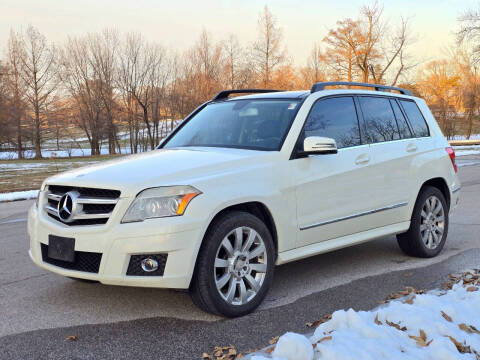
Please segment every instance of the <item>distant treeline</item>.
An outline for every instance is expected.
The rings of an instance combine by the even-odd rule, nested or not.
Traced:
[[[26,148],[34,148],[37,157],[41,157],[41,150],[47,140],[59,143],[61,139],[71,139],[73,144],[80,136],[87,139],[92,155],[99,154],[103,143],[108,145],[108,152],[113,155],[126,145],[131,153],[154,148],[175,125],[177,120],[183,118],[196,107],[222,89],[231,88],[275,88],[287,90],[308,89],[317,81],[336,80],[372,82],[406,87],[427,100],[447,137],[462,133],[468,138],[472,133],[479,132],[480,92],[476,65],[478,61],[480,17],[476,11],[467,12],[460,20],[459,43],[448,57],[426,63],[422,63],[422,54],[413,55],[409,21],[399,17],[394,23],[386,21],[382,7],[376,3],[361,8],[356,19],[340,19],[322,40],[312,45],[311,53],[302,66],[296,66],[284,43],[282,29],[266,5],[258,18],[258,38],[253,43],[242,44],[234,33],[223,39],[213,39],[205,29],[189,49],[181,53],[145,39],[140,33],[121,34],[111,29],[71,38],[60,44],[52,44],[35,28],[30,26],[24,31],[11,30],[5,57],[0,60],[0,149],[15,149],[21,159]]]

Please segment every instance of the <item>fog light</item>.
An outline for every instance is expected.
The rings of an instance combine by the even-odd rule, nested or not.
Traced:
[[[150,258],[146,258],[141,261],[141,267],[143,271],[148,272],[152,272],[157,270],[159,265],[157,260]]]

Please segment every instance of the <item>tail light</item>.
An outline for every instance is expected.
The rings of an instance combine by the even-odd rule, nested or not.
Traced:
[[[445,149],[449,156],[452,163],[452,165],[456,174],[457,171],[457,167],[455,159],[455,153],[452,147],[448,147]]]

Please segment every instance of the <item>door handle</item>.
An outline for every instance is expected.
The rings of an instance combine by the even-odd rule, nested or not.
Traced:
[[[409,143],[406,150],[408,151],[406,152],[414,152],[418,149],[417,145],[413,143]]]
[[[366,164],[370,161],[370,157],[366,154],[361,154],[356,158],[355,162],[357,165],[361,165]]]

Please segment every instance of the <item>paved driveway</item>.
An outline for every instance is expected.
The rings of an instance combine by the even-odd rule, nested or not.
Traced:
[[[241,351],[262,346],[272,337],[288,330],[306,332],[305,324],[339,308],[371,309],[389,293],[411,285],[417,288],[433,288],[439,286],[449,273],[480,265],[480,156],[460,157],[460,177],[463,185],[460,205],[451,218],[450,233],[444,250],[438,258],[425,260],[407,257],[399,251],[394,236],[277,267],[273,288],[259,311],[239,319],[227,320],[203,313],[194,306],[186,292],[152,289],[119,287],[81,283],[41,270],[32,264],[27,254],[26,213],[31,201],[0,204],[0,359],[87,359],[152,357],[162,359],[185,359],[200,358],[202,351],[209,351],[216,345],[234,345]],[[78,341],[64,341],[70,335],[78,336]]]

